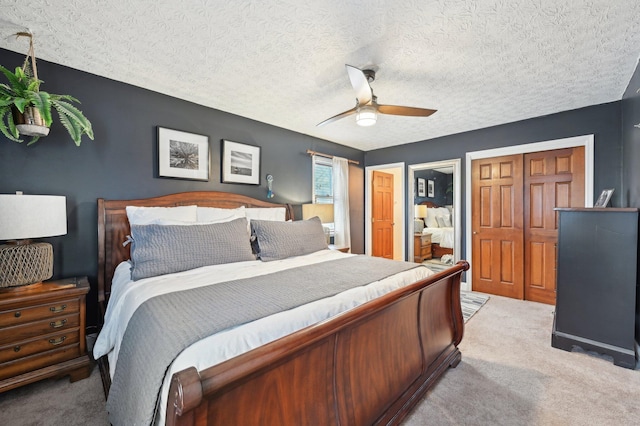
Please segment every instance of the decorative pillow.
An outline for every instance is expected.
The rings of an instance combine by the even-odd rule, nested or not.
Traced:
[[[321,221],[318,217],[314,217],[307,220],[300,221],[286,222],[258,220],[252,220],[251,225],[257,241],[258,249],[257,248],[258,256],[262,261],[270,261],[282,259],[289,257],[307,254],[328,248]]]
[[[444,227],[452,227],[451,217],[448,215],[443,217]]]
[[[192,222],[196,222],[197,218],[197,205],[191,205],[189,206],[165,207],[148,207],[126,206],[126,212],[130,225],[141,225],[158,223],[162,221]]]
[[[132,242],[131,253],[131,277],[134,281],[144,278],[187,270],[203,266],[219,264],[254,260],[246,228],[246,219],[240,218],[229,222],[186,226],[178,225],[159,225],[155,224],[131,226],[131,238]]]
[[[437,219],[438,213],[436,208],[427,208],[427,216],[425,219],[425,225],[430,228],[437,228],[438,226]]]
[[[197,222],[216,223],[227,222],[238,218],[242,218],[246,217],[245,211],[245,207],[243,206],[233,209],[229,209],[209,207],[197,207]]]
[[[286,209],[283,207],[276,207],[274,208],[246,208],[245,212],[247,217],[249,221],[256,220],[281,221],[286,221]]]
[[[440,227],[446,227],[445,222],[445,218],[442,216],[437,216],[436,219],[439,228]]]

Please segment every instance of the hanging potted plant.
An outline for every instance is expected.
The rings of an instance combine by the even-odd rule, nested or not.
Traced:
[[[39,90],[42,81],[38,79],[34,52],[32,35],[28,33],[18,33],[17,36],[26,36],[30,38],[30,47],[29,52],[22,67],[17,67],[14,72],[0,65],[0,70],[8,80],[8,84],[0,84],[0,132],[9,139],[16,142],[23,142],[19,135],[31,136],[30,145],[37,141],[40,137],[48,135],[50,126],[52,122],[52,107],[57,112],[61,123],[66,129],[77,146],[80,145],[82,136],[86,134],[89,138],[93,140],[93,132],[91,122],[71,102],[80,103],[77,99],[69,95],[58,95],[45,92]],[[29,57],[31,57],[31,68],[29,62]]]

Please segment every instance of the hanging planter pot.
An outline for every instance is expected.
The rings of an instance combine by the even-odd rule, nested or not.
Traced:
[[[58,113],[60,122],[68,132],[75,144],[79,146],[83,135],[87,135],[90,139],[94,138],[91,122],[71,103],[80,103],[77,99],[69,95],[63,95],[51,94],[40,90],[41,81],[38,77],[33,42],[33,36],[29,33],[22,32],[15,35],[30,38],[29,51],[22,67],[18,67],[12,71],[0,65],[0,72],[8,79],[8,84],[0,84],[0,132],[7,138],[16,142],[22,142],[21,135],[32,137],[29,145],[35,142],[40,138],[49,134],[49,128],[52,123],[52,108]]]
[[[32,106],[25,107],[23,114],[14,106],[12,109],[12,114],[15,125],[20,135],[41,137],[49,135],[50,128],[46,126],[45,121],[42,117],[38,109]]]

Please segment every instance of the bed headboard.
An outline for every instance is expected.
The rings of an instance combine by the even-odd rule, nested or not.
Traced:
[[[430,201],[424,201],[419,204],[421,205],[426,205],[428,209],[429,208],[435,208],[442,207]]]
[[[233,193],[209,191],[179,193],[151,198],[127,200],[112,200],[98,199],[98,301],[101,307],[103,316],[110,293],[112,280],[117,264],[130,258],[130,246],[121,246],[130,232],[129,224],[125,210],[126,206],[163,207],[171,207],[187,205],[196,205],[204,207],[212,207],[233,209],[241,206],[265,208],[284,207],[286,211],[286,218],[294,220],[292,206],[288,204],[276,204]]]

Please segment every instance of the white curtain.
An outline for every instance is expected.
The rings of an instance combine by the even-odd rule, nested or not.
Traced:
[[[334,244],[339,247],[351,247],[350,234],[349,201],[349,168],[347,159],[333,156],[332,165],[333,196],[334,208]]]

